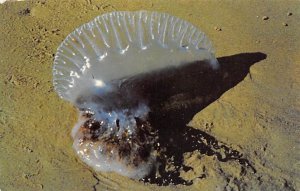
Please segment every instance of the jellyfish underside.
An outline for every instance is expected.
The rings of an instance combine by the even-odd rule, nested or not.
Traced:
[[[96,169],[103,171],[115,171],[125,176],[136,179],[143,178],[152,167],[155,157],[151,156],[153,151],[152,145],[154,144],[156,138],[156,133],[148,122],[139,118],[135,118],[136,125],[134,133],[127,130],[120,131],[119,120],[117,119],[114,127],[111,128],[114,130],[108,130],[102,126],[102,122],[95,119],[89,113],[88,117],[84,111],[81,118],[85,118],[84,121],[79,130],[74,138],[78,140],[79,144],[73,146],[76,148],[84,151],[84,146],[89,145],[100,150],[95,149],[98,153],[97,161],[91,161],[91,163],[96,163]],[[105,161],[108,165],[102,165]],[[88,155],[88,153],[84,153],[84,155]],[[103,159],[99,161],[100,158],[105,158]],[[137,171],[138,168],[140,172]]]
[[[135,179],[140,179],[146,176],[153,167],[156,158],[153,146],[157,139],[157,131],[153,129],[148,119],[148,115],[149,109],[145,101],[141,101],[136,93],[133,95],[133,91],[128,92],[126,88],[115,87],[113,92],[102,95],[92,94],[88,95],[84,94],[77,99],[76,104],[87,107],[80,107],[80,112],[79,121],[73,130],[72,134],[75,140],[73,146],[84,161],[97,170],[102,171],[114,171],[122,175]]]
[[[112,171],[134,179],[141,179],[148,175],[150,171],[158,165],[156,158],[158,154],[154,147],[158,139],[158,134],[149,121],[149,94],[145,95],[142,83],[144,79],[150,80],[159,79],[162,71],[178,69],[184,64],[199,60],[206,61],[207,65],[217,69],[218,64],[214,56],[210,42],[202,32],[187,22],[167,14],[143,11],[135,12],[114,12],[97,17],[92,21],[82,26],[69,35],[59,48],[55,58],[53,72],[54,78],[53,82],[55,89],[62,98],[73,103],[79,110],[79,120],[72,130],[72,135],[74,139],[73,147],[78,155],[84,162],[98,171]]]

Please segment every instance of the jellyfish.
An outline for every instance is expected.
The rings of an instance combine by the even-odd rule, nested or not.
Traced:
[[[153,147],[158,138],[157,132],[152,126],[148,119],[150,110],[148,100],[139,93],[133,82],[138,79],[150,73],[158,73],[169,68],[177,68],[187,63],[198,61],[206,61],[198,64],[206,64],[214,69],[218,68],[218,62],[215,57],[211,42],[203,32],[188,22],[166,13],[143,11],[118,11],[101,15],[77,28],[65,38],[58,48],[55,56],[53,68],[53,85],[60,98],[70,102],[78,109],[79,114],[78,121],[74,126],[71,133],[74,140],[73,147],[79,158],[96,171],[107,172],[114,172],[133,179],[141,179],[148,175],[152,169],[157,166],[157,153]]]

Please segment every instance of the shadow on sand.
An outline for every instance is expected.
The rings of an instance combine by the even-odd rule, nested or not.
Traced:
[[[154,172],[143,180],[158,185],[180,184],[189,185],[194,183],[192,181],[184,180],[180,175],[180,170],[188,171],[192,168],[183,165],[183,155],[188,152],[199,151],[201,154],[210,156],[215,155],[219,161],[224,162],[231,160],[237,160],[240,164],[242,169],[242,173],[246,173],[247,169],[255,173],[255,169],[247,159],[243,158],[242,154],[217,140],[212,136],[198,129],[186,126],[190,122],[194,115],[219,98],[222,94],[236,85],[244,79],[249,72],[249,68],[254,64],[266,58],[266,54],[258,52],[254,53],[243,53],[225,57],[217,58],[220,64],[220,68],[216,70],[211,69],[207,64],[198,62],[187,64],[179,68],[173,69],[168,69],[147,75],[135,81],[133,88],[138,89],[139,93],[148,101],[151,109],[150,117],[150,121],[152,125],[158,132],[160,146],[155,147],[161,154],[158,160],[160,164],[158,169],[159,175],[157,178]],[[166,165],[171,162],[174,167],[172,170],[166,170]]]

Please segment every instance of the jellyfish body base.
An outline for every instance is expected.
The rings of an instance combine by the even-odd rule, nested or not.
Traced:
[[[114,172],[133,179],[141,179],[148,175],[155,165],[156,161],[155,153],[153,149],[153,145],[157,137],[155,132],[147,121],[139,118],[135,118],[135,122],[136,126],[135,131],[129,131],[125,128],[121,128],[120,121],[116,120],[115,127],[110,129],[104,127],[103,122],[95,119],[94,120],[93,115],[82,112],[78,122],[72,130],[72,135],[74,139],[73,147],[78,155],[82,160],[96,171],[107,172]]]

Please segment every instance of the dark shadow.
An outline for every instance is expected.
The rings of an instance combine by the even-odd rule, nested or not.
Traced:
[[[246,173],[249,169],[255,174],[255,169],[251,163],[247,159],[243,158],[243,154],[218,141],[212,136],[200,130],[185,125],[191,121],[195,114],[219,98],[222,94],[236,85],[244,79],[249,72],[249,68],[254,64],[266,58],[266,54],[258,52],[255,53],[245,53],[219,58],[220,68],[216,70],[211,69],[207,63],[198,62],[186,64],[179,68],[172,68],[134,78],[131,82],[125,84],[127,90],[133,88],[148,101],[151,109],[150,117],[150,121],[153,127],[158,130],[159,142],[160,146],[156,145],[156,149],[161,153],[159,160],[160,164],[158,171],[160,176],[156,177],[155,172],[144,179],[144,181],[160,185],[179,184],[183,184],[188,185],[194,182],[188,181],[180,177],[180,170],[188,171],[192,168],[183,165],[183,153],[192,152],[197,150],[202,154],[211,156],[215,155],[220,162],[225,162],[231,160],[237,160],[241,164],[243,173]],[[171,162],[174,165],[173,170],[166,170],[166,165]]]

